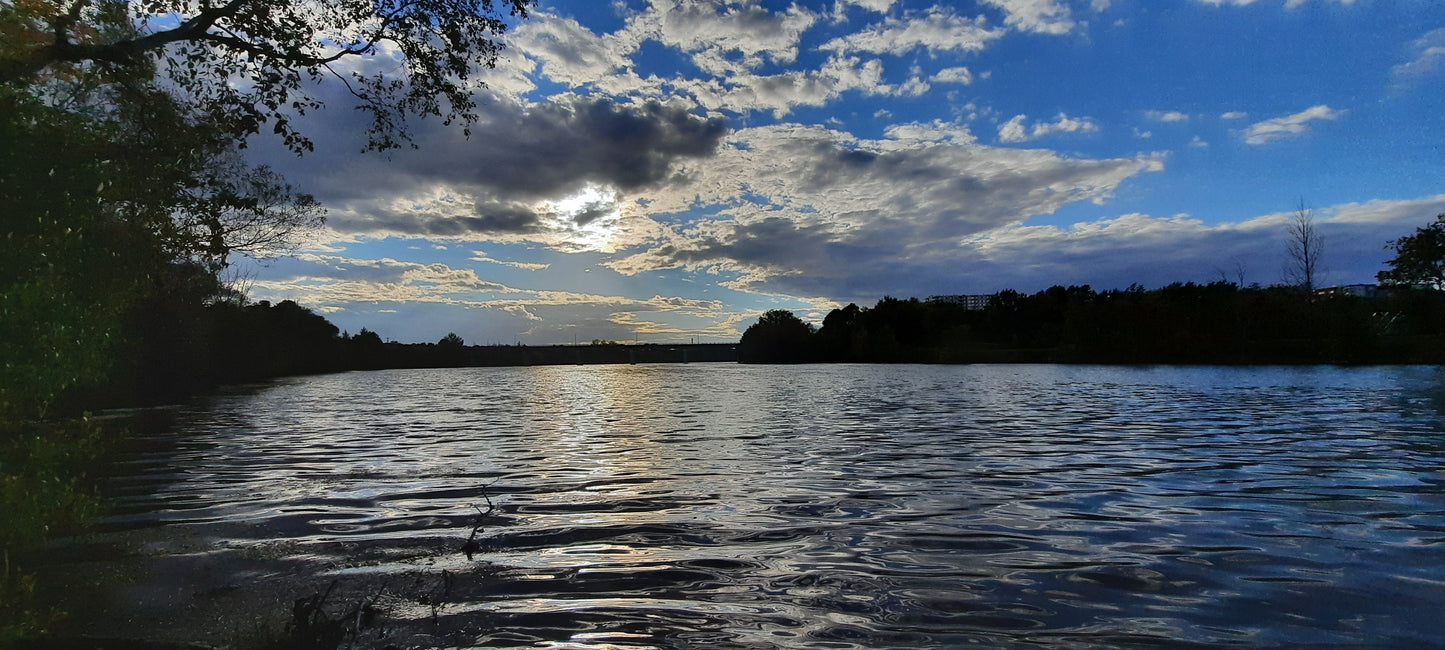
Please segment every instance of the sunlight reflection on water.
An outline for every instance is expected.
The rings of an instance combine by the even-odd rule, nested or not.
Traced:
[[[238,558],[209,579],[226,586],[252,583],[257,561],[290,563],[276,573],[315,579],[388,580],[394,629],[444,645],[890,647],[982,645],[1105,646],[1170,644],[1433,644],[1445,639],[1439,604],[1445,601],[1445,428],[1441,420],[1442,372],[1433,368],[1207,368],[1051,366],[750,366],[695,364],[390,371],[301,378],[211,399],[188,409],[114,480],[123,510],[106,523],[110,532],[190,530],[220,559]],[[483,551],[471,562],[456,552],[489,498],[498,507],[482,528]]]

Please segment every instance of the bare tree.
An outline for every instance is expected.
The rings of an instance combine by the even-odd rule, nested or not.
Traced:
[[[1242,260],[1238,256],[1230,258],[1234,269],[1226,269],[1223,267],[1216,266],[1214,270],[1221,282],[1233,284],[1237,287],[1242,289],[1246,287],[1246,282],[1247,270]]]
[[[1286,223],[1286,258],[1284,264],[1283,274],[1286,284],[1302,288],[1307,293],[1312,293],[1323,271],[1321,261],[1324,249],[1323,239],[1317,228],[1314,210],[1301,201]]]
[[[193,256],[217,269],[225,267],[230,253],[238,252],[260,259],[288,253],[299,245],[304,236],[323,225],[325,209],[310,195],[298,192],[267,166],[251,167],[237,154],[232,152],[214,159],[198,180],[197,187],[183,189],[181,207],[174,216],[175,226],[188,243]]]

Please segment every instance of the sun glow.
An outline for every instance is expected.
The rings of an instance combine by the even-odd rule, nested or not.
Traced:
[[[579,250],[598,251],[610,251],[612,236],[622,218],[622,211],[620,205],[620,193],[610,187],[588,184],[575,194],[556,201],[545,201],[537,205],[538,212],[548,218],[549,226],[564,237],[567,243]]]

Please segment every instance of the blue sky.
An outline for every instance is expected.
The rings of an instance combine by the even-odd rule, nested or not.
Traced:
[[[888,0],[703,2],[542,0],[535,14],[508,33],[503,61],[480,76],[481,119],[470,138],[435,121],[415,123],[417,150],[359,156],[365,125],[336,88],[316,88],[329,107],[304,118],[317,152],[299,159],[261,139],[249,151],[328,206],[328,226],[295,255],[236,267],[255,299],[294,299],[353,332],[365,326],[388,339],[432,342],[453,331],[471,343],[546,344],[599,339],[648,342],[732,341],[765,309],[786,308],[816,323],[832,308],[881,298],[1040,289],[1056,284],[1089,284],[1098,289],[1243,277],[1248,284],[1282,281],[1284,219],[1303,202],[1313,210],[1325,239],[1324,284],[1369,282],[1389,256],[1383,246],[1445,211],[1445,3],[1431,0],[991,0],[943,3]],[[385,52],[358,65],[377,71],[396,64]]]

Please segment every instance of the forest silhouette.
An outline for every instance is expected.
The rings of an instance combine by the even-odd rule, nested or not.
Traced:
[[[831,311],[818,329],[782,309],[769,312],[745,332],[740,343],[740,361],[752,363],[845,362],[872,363],[960,363],[1027,362],[1135,364],[1296,364],[1439,363],[1445,360],[1445,339],[1437,328],[1445,314],[1445,301],[1438,290],[1405,287],[1381,288],[1372,298],[1324,290],[1309,293],[1293,286],[1247,287],[1221,281],[1207,284],[1177,283],[1149,291],[1137,285],[1121,290],[1094,291],[1090,286],[1055,286],[1028,296],[1010,289],[991,295],[982,310],[970,310],[948,301],[884,298],[870,309],[853,304]]]
[[[1030,295],[1007,289],[989,297],[984,308],[972,310],[945,300],[883,298],[871,307],[848,306],[831,311],[817,328],[786,310],[770,310],[745,331],[738,344],[684,345],[628,345],[599,341],[578,346],[471,346],[453,332],[432,343],[386,342],[372,330],[346,334],[322,316],[290,300],[274,303],[154,301],[130,320],[127,338],[132,344],[120,350],[107,380],[70,391],[56,404],[64,411],[112,405],[173,401],[220,384],[257,381],[282,376],[356,370],[562,364],[733,361],[748,363],[993,363],[1206,364],[1408,364],[1445,362],[1445,337],[1435,325],[1445,320],[1445,295],[1430,289],[1397,287],[1366,297],[1322,291],[1308,294],[1295,287],[1244,287],[1223,281],[1206,284],[1178,283],[1149,291],[1136,285],[1126,289],[1097,291],[1088,286],[1056,286]]]

